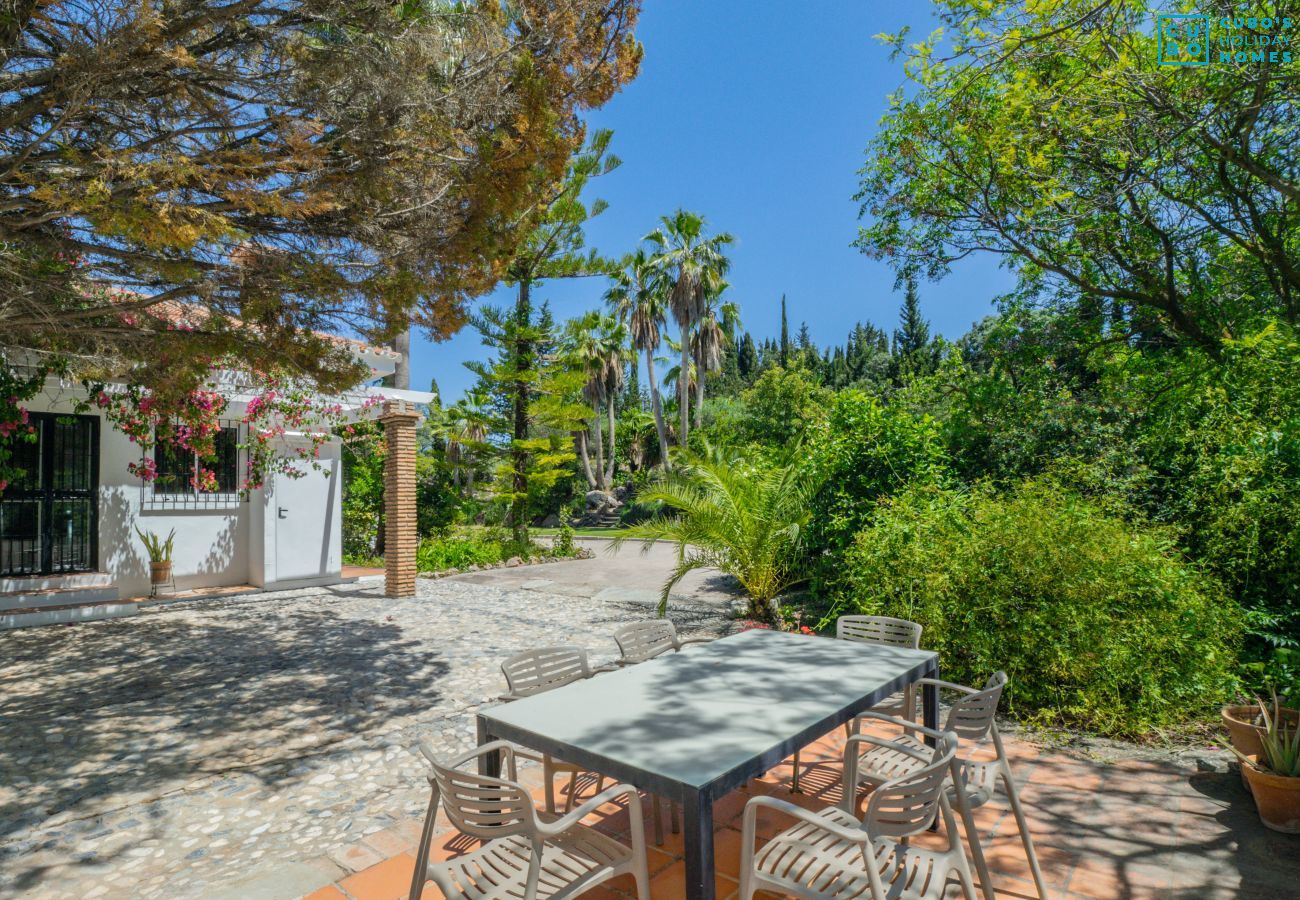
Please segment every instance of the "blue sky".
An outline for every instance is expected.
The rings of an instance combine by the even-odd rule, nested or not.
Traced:
[[[935,27],[928,4],[919,0],[822,0],[801,4],[739,2],[735,0],[647,0],[637,32],[646,54],[639,78],[589,119],[590,125],[614,130],[613,150],[624,162],[618,170],[593,182],[587,196],[607,199],[611,207],[589,225],[588,242],[612,257],[626,253],[667,213],[680,206],[704,214],[714,229],[730,231],[737,239],[732,248],[731,298],[740,304],[743,324],[757,339],[778,334],[780,295],[787,294],[792,331],[806,320],[817,344],[840,343],[855,322],[866,319],[892,330],[901,296],[893,290],[893,274],[885,264],[869,260],[852,247],[859,223],[854,195],[866,146],[884,112],[886,95],[901,83],[901,67],[872,36],[908,24],[921,35]],[[921,304],[935,331],[953,339],[992,310],[991,299],[1011,286],[1011,277],[990,258],[968,261],[941,283],[920,285]],[[441,345],[419,338],[413,348],[412,388],[423,389],[436,378],[445,402],[453,402],[475,379],[462,362],[484,355],[478,334],[468,328]],[[561,320],[601,304],[603,279],[545,282],[534,296],[548,300]],[[504,287],[482,303],[509,303],[513,293]]]

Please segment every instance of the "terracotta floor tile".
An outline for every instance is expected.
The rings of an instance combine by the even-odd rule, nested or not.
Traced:
[[[1129,897],[1133,898],[1162,896],[1171,889],[1172,873],[1168,868],[1154,866],[1144,861],[1126,858],[1116,855],[1103,855],[1091,853],[1081,853],[1067,888],[1071,891],[1097,897]]]
[[[746,804],[753,795],[748,791],[737,790],[730,793],[715,802],[713,806],[713,815],[715,827],[729,824],[740,819],[743,815]]]
[[[1007,834],[984,844],[983,848],[986,861],[996,883],[1002,876],[1032,882],[1032,873],[1024,847],[1018,835]],[[1078,860],[1076,856],[1066,851],[1049,846],[1035,844],[1036,855],[1048,889],[1065,890]]]
[[[1025,880],[994,872],[993,877],[993,885],[996,900],[1040,900],[1036,887],[1032,880]],[[1049,886],[1050,900],[1065,900],[1072,897],[1067,891],[1055,889]],[[982,897],[982,889],[976,877],[976,888],[977,896]]]
[[[682,898],[686,896],[685,883],[685,866],[679,864],[666,869],[651,878],[651,893],[653,898]],[[718,874],[715,878],[715,895],[718,900],[727,900],[738,892],[738,881]]]
[[[742,835],[739,831],[729,828],[724,828],[715,831],[714,843],[715,869],[717,873],[738,879],[740,870],[740,862],[743,843]]]
[[[463,856],[479,848],[482,844],[479,840],[454,830],[435,835],[431,844],[429,858],[431,862],[441,862]]]
[[[358,842],[335,849],[328,854],[329,858],[347,871],[356,872],[366,869],[383,861],[387,856],[364,842]]]
[[[328,885],[306,895],[302,900],[347,900],[346,895],[333,885]]]
[[[409,894],[415,861],[413,856],[404,853],[341,880],[338,884],[356,900],[400,900]]]
[[[422,825],[412,820],[405,820],[398,824],[366,836],[363,841],[386,857],[410,851],[413,855],[418,842]]]
[[[1100,789],[1104,780],[1104,773],[1100,767],[1076,762],[1062,758],[1041,759],[1028,770],[1027,783],[1038,785],[1047,785],[1088,792],[1094,792]],[[1019,780],[1020,773],[1013,761],[1012,766],[1013,775]]]
[[[672,855],[655,848],[650,848],[647,855],[648,870],[652,877],[672,867],[681,863],[681,857]]]

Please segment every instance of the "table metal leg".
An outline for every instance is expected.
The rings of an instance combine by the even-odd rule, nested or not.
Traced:
[[[686,881],[686,897],[690,900],[713,900],[715,892],[712,801],[696,793],[688,793],[683,803],[683,816]]]
[[[478,756],[478,764],[479,774],[486,777],[499,778],[501,769],[501,755],[499,751],[495,751]],[[487,729],[485,720],[480,716],[477,720],[477,744],[481,746],[490,742],[492,738]]]
[[[933,684],[925,684],[922,688],[923,716],[923,725],[928,728],[938,730],[939,704],[938,687]],[[937,665],[928,677],[935,679],[939,678]],[[926,743],[930,746],[935,746],[936,742],[934,738],[927,736]]]

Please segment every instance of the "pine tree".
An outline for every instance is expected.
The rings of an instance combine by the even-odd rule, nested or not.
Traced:
[[[586,149],[571,160],[565,177],[548,200],[544,216],[519,247],[507,269],[507,280],[517,286],[517,297],[511,322],[492,322],[503,338],[514,341],[504,356],[514,368],[511,395],[511,441],[510,450],[511,502],[509,519],[515,541],[526,544],[528,538],[526,514],[530,472],[536,467],[530,457],[534,443],[528,430],[533,417],[529,408],[536,396],[537,373],[547,341],[554,342],[553,321],[548,307],[542,306],[541,319],[535,320],[531,299],[531,286],[544,279],[582,277],[607,274],[612,265],[593,250],[585,251],[584,225],[607,207],[603,200],[595,200],[589,206],[580,200],[582,192],[592,178],[608,173],[620,165],[620,160],[607,151],[613,133],[604,129],[594,133]]]
[[[900,308],[900,327],[894,334],[893,354],[897,381],[930,373],[934,370],[936,361],[930,335],[929,323],[924,319],[920,311],[919,300],[914,279],[908,279],[903,302]]]

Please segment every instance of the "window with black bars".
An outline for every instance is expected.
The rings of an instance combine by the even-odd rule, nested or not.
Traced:
[[[194,452],[168,444],[157,444],[152,452],[157,478],[143,486],[143,504],[145,509],[182,509],[225,508],[240,502],[239,483],[243,453],[239,446],[242,435],[242,424],[234,420],[222,420],[220,430],[214,437],[215,458],[201,461]],[[214,473],[216,482],[214,491],[196,487],[201,467]]]

